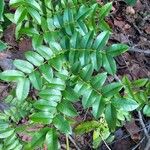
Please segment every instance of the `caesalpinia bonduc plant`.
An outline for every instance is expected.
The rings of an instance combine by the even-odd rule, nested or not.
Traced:
[[[6,70],[0,74],[0,80],[7,82],[12,82],[16,87],[4,101],[10,106],[2,112],[0,116],[0,143],[1,149],[26,150],[33,149],[40,147],[46,146],[48,150],[56,150],[61,148],[58,140],[59,134],[65,134],[67,137],[73,133],[71,121],[79,114],[74,106],[77,101],[81,101],[84,109],[89,109],[95,119],[93,123],[95,131],[94,138],[100,137],[104,135],[101,130],[106,131],[105,138],[109,136],[110,132],[115,130],[120,112],[125,116],[128,116],[128,112],[136,109],[139,105],[132,97],[125,97],[120,91],[124,88],[124,84],[120,82],[108,83],[107,76],[115,75],[116,71],[116,66],[115,57],[127,51],[128,46],[123,44],[117,44],[109,45],[108,41],[111,34],[111,30],[105,21],[105,17],[108,15],[112,5],[111,3],[101,6],[94,1],[74,0],[48,1],[50,0],[10,0],[10,6],[16,9],[15,14],[5,14],[12,22],[16,24],[16,37],[19,38],[25,35],[31,37],[33,49],[26,52],[24,60],[14,60],[15,70]],[[27,143],[21,140],[20,133],[26,134],[32,137],[32,141]],[[36,125],[40,126],[35,133],[28,128],[35,128]],[[20,121],[26,118],[26,123],[21,125]],[[77,127],[76,131],[80,132]],[[99,145],[95,143],[96,147]]]

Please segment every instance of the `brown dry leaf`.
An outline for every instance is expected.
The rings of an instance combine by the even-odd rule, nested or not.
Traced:
[[[132,121],[125,124],[124,126],[130,135],[132,140],[137,141],[139,141],[141,138],[141,136],[139,132],[140,128],[136,125],[135,120],[132,120]]]
[[[4,71],[5,70],[13,69],[13,63],[12,56],[11,52],[7,51],[5,52],[1,52],[0,55],[0,69],[1,67]]]
[[[150,26],[148,25],[146,25],[145,29],[144,29],[147,34],[150,34]]]
[[[16,47],[17,47],[17,45],[15,37],[15,27],[17,27],[13,24],[12,24],[7,27],[7,28],[4,32],[4,38],[6,43],[11,46]]]
[[[27,38],[22,38],[24,39],[20,40],[18,46],[19,44],[19,51],[27,51],[32,49],[32,43],[31,39]]]
[[[127,43],[128,45],[129,41],[128,36],[123,34],[124,33],[121,33],[117,34],[113,34],[112,39],[113,39],[119,42],[123,43]]]
[[[122,29],[125,25],[125,22],[124,21],[120,21],[115,19],[114,21],[114,25]]]
[[[144,4],[143,6],[140,0],[137,0],[136,5],[134,7],[135,11],[143,11],[144,7]]]
[[[19,133],[19,135],[18,133],[19,137],[23,140],[21,141],[28,142],[32,140],[32,137],[24,133]]]
[[[133,7],[129,6],[126,8],[126,14],[129,14],[134,15],[135,13],[135,9],[134,11]]]
[[[132,27],[128,24],[125,24],[124,29],[126,30],[128,30]]]

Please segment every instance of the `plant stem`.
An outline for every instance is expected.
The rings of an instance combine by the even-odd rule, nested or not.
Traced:
[[[66,135],[66,150],[70,150],[69,146],[69,142],[68,135]]]

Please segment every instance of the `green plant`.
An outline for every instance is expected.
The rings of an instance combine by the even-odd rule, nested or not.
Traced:
[[[116,63],[114,57],[115,57],[127,51],[128,46],[121,44],[108,45],[108,41],[111,34],[111,30],[105,20],[106,17],[111,9],[111,3],[101,6],[94,1],[76,0],[70,0],[52,1],[44,0],[40,1],[30,0],[10,0],[10,6],[16,8],[15,14],[5,14],[12,22],[16,24],[16,37],[19,38],[22,36],[26,35],[31,37],[33,49],[25,53],[25,60],[15,60],[14,63],[16,70],[6,70],[0,74],[0,79],[7,82],[13,82],[17,89],[13,89],[9,96],[5,101],[13,104],[1,113],[0,122],[0,140],[1,149],[9,149],[18,150],[22,149],[32,150],[46,145],[47,149],[52,150],[60,149],[58,138],[59,134],[63,133],[67,136],[72,133],[72,121],[71,119],[78,115],[77,111],[74,107],[73,104],[80,100],[84,108],[85,109],[90,108],[95,120],[96,125],[101,121],[100,117],[103,116],[104,125],[99,128],[95,127],[97,132],[106,126],[106,131],[109,132],[115,130],[119,117],[116,116],[123,110],[127,112],[135,110],[139,105],[133,98],[122,95],[121,90],[125,85],[121,82],[108,83],[107,77],[116,73]],[[18,135],[23,132],[26,134],[32,136],[32,141],[27,143],[22,141]],[[34,127],[40,124],[40,129],[35,132],[27,130]],[[27,118],[25,125],[19,124],[19,121],[23,118]],[[31,90],[36,92],[30,94]]]
[[[123,0],[129,5],[134,6],[136,4],[137,0]]]

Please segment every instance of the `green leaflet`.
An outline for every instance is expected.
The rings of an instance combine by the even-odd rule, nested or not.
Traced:
[[[29,73],[28,74],[32,72],[33,72],[34,68],[32,64],[27,61],[23,60],[15,60],[14,63],[13,63],[16,68],[21,71],[25,73]]]
[[[45,89],[39,92],[39,96],[44,99],[48,100],[52,100],[59,101],[61,98],[61,92],[59,90],[48,88],[49,89]]]
[[[93,31],[89,31],[91,32],[87,32],[89,33],[84,36],[83,37],[81,43],[82,48],[91,48],[93,41],[94,32]]]
[[[102,90],[103,96],[107,97],[112,96],[114,96],[114,94],[119,92],[122,88],[122,84],[118,82],[114,83],[116,82],[112,83],[111,83],[103,87]]]
[[[14,19],[15,23],[18,24],[24,20],[27,14],[27,12],[26,8],[22,7],[24,6],[19,6],[21,7],[18,7],[16,11],[15,10]]]
[[[49,113],[54,114],[56,112],[56,108],[57,104],[55,101],[50,101],[41,99],[37,101],[32,105],[35,107],[35,108],[44,112],[51,112]]]
[[[97,90],[101,89],[101,88],[105,82],[107,77],[107,73],[106,72],[99,74],[93,77],[92,76],[91,83],[92,84],[94,88],[99,89]]]
[[[126,91],[131,98],[135,97],[134,96],[132,88],[132,85],[129,79],[127,78],[129,77],[124,77],[122,80],[122,82]]]
[[[149,117],[150,115],[150,106],[149,105],[145,105],[145,107],[143,109],[143,113],[147,116]]]
[[[3,146],[7,149],[20,150],[22,147],[22,145],[20,144],[18,139],[16,139],[9,145],[5,146]]]
[[[90,79],[93,72],[93,66],[90,64],[86,66],[80,71],[80,74],[81,78],[85,80],[89,80]]]
[[[56,130],[53,128],[52,128],[47,132],[45,140],[46,147],[47,145],[48,150],[58,150],[59,148],[58,136]]]
[[[123,44],[115,44],[111,45],[107,50],[106,48],[106,53],[111,56],[114,57],[119,55],[127,51],[129,47],[127,45]]]
[[[9,126],[9,124],[5,122],[0,120],[0,131],[3,130],[7,129]]]
[[[37,13],[39,12],[34,9],[29,7],[27,9],[28,12],[32,17],[35,21],[37,21],[38,24],[41,24],[41,17],[39,13]]]
[[[36,148],[36,146],[37,146],[43,143],[45,139],[47,132],[51,129],[47,128],[44,128],[39,131],[35,132],[32,138],[32,141],[27,144],[24,148],[26,150],[32,150]]]
[[[109,55],[105,54],[102,55],[102,60],[103,66],[108,73],[112,75],[114,75],[116,72],[117,68],[116,67],[116,63],[113,57]]]
[[[115,107],[111,104],[108,104],[105,109],[105,116],[108,126],[111,131],[114,131],[116,126],[116,118],[117,120],[116,115],[116,111]]]
[[[47,64],[42,65],[40,68],[39,67],[41,74],[42,72],[42,76],[49,82],[51,82],[51,80],[53,77],[53,71],[51,67]]]
[[[100,95],[96,95],[98,94],[90,88],[86,90],[87,91],[83,94],[82,103],[83,107],[86,108],[93,106],[92,105],[95,101],[97,97],[98,96]]]
[[[79,44],[78,43],[80,39],[79,34],[78,32],[74,32],[74,33],[71,37],[70,41],[70,45],[72,49],[75,49],[79,47]]]
[[[17,87],[16,90],[16,95],[18,100],[25,100],[27,97],[29,93],[30,87],[30,83],[29,79],[25,78],[20,78],[18,81]]]
[[[36,50],[39,54],[47,60],[49,60],[53,54],[52,50],[48,47],[43,45],[39,46]]]
[[[64,25],[66,23],[73,22],[73,14],[71,9],[66,8],[64,11],[63,20]]]
[[[91,62],[93,66],[96,71],[99,71],[102,65],[102,54],[101,53],[96,51],[97,52],[92,52],[91,55]]]
[[[10,128],[5,129],[7,130],[0,131],[0,139],[2,139],[6,138],[10,136],[14,133],[14,129]]]
[[[4,7],[5,5],[4,0],[1,0],[0,3],[0,21],[4,21],[3,15]]]
[[[7,47],[7,45],[0,40],[0,52],[5,50]]]
[[[68,87],[69,88],[66,88],[63,92],[63,97],[67,100],[73,102],[75,102],[79,100],[79,94],[77,93],[72,89]]]
[[[72,133],[71,128],[68,121],[65,119],[64,118],[62,115],[58,115],[54,117],[56,118],[53,119],[53,123],[56,128],[62,132],[66,134],[71,134]]]
[[[0,74],[0,79],[8,82],[11,81],[15,81],[22,77],[25,77],[24,73],[21,72],[16,70],[7,70],[1,73]]]
[[[79,9],[78,13],[77,14],[76,19],[79,20],[84,19],[88,14],[91,9],[86,7],[87,6],[82,5]]]
[[[48,80],[49,84],[48,82],[48,87],[51,88],[58,90],[64,90],[66,86],[65,83],[62,79],[58,78],[55,78]]]
[[[32,114],[30,118],[32,121],[36,123],[49,124],[52,122],[53,114],[49,113],[51,112],[44,111],[46,112],[37,112]]]
[[[40,110],[47,111],[48,110],[49,112],[49,107],[56,107],[57,106],[57,102],[50,100],[39,99],[38,101],[37,101],[33,104],[35,108]],[[50,110],[51,110],[51,109],[50,108]]]
[[[34,65],[37,66],[41,66],[44,61],[43,57],[41,57],[38,53],[31,51],[29,51],[25,53],[25,55],[26,59]]]
[[[97,97],[97,98],[93,104],[92,107],[92,113],[95,118],[98,119],[103,112],[105,108],[105,102],[103,98],[101,97]]]
[[[101,7],[99,14],[101,15],[99,15],[100,19],[101,20],[105,18],[103,17],[106,17],[109,13],[112,7],[112,2],[108,3]]]
[[[11,145],[16,139],[16,134],[14,132],[12,135],[8,137],[5,141],[6,145]]]
[[[42,89],[42,79],[41,74],[37,71],[32,72],[30,75],[29,73],[29,78],[32,84],[35,89],[40,90]]]
[[[132,82],[134,88],[135,87],[141,87],[145,86],[145,85],[148,81],[150,79],[146,78],[142,78],[144,79],[139,79]]]
[[[58,105],[57,107],[59,111],[65,115],[70,117],[74,117],[78,115],[76,111],[76,110],[71,103],[71,102],[64,100],[59,104]]]
[[[112,103],[114,106],[115,107],[125,111],[132,111],[136,109],[139,105],[137,102],[131,99],[117,98],[116,98],[112,100]]]
[[[93,45],[93,49],[100,50],[104,50],[101,48],[105,48],[104,47],[108,41],[109,37],[109,33],[110,35],[109,31],[104,31],[100,33],[96,38]]]

